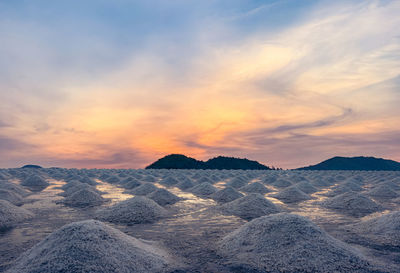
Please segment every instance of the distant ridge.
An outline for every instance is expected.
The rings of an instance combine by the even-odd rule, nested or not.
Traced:
[[[38,165],[34,165],[30,164],[29,165],[25,165],[21,168],[33,168],[37,169],[42,168],[42,167]]]
[[[318,164],[305,167],[299,168],[299,170],[352,170],[375,171],[400,171],[400,163],[395,161],[380,158],[370,157],[362,157],[364,156],[356,157],[341,157],[337,156],[324,161]]]
[[[219,156],[211,159],[205,162],[179,154],[171,154],[159,159],[153,163],[146,167],[146,169],[219,169],[219,170],[223,169],[258,170],[270,170],[271,168],[260,163],[256,161],[245,159],[230,157]]]

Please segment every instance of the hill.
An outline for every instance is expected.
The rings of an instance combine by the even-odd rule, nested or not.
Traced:
[[[237,169],[246,170],[250,169],[255,170],[266,170],[272,169],[258,162],[246,159],[237,158],[220,156],[210,159],[206,162],[191,158],[184,155],[176,154],[171,154],[159,159],[153,163],[146,167],[146,169],[220,169]]]
[[[41,166],[37,165],[25,165],[21,168],[32,168],[36,169],[43,168]]]
[[[375,171],[400,171],[400,163],[395,161],[380,158],[370,157],[362,157],[364,156],[356,157],[339,157],[337,156],[324,161],[318,164],[309,166],[307,167],[299,168],[299,170],[352,170]]]

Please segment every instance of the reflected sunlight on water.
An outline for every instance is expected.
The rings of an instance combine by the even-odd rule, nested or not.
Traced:
[[[102,181],[98,179],[95,180],[100,184],[96,184],[96,189],[100,191],[105,192],[105,194],[101,194],[103,198],[107,198],[111,200],[112,201],[107,204],[111,205],[128,199],[134,197],[134,195],[124,193],[125,189],[116,186]]]

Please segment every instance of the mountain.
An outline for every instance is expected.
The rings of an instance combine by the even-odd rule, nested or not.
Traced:
[[[25,165],[21,168],[33,168],[37,169],[42,168],[41,166],[37,165]]]
[[[153,163],[146,167],[146,169],[220,169],[238,169],[245,170],[249,169],[258,170],[268,170],[272,168],[270,168],[255,161],[245,159],[230,157],[219,156],[211,159],[205,162],[188,157],[184,155],[176,154],[171,154],[159,159]]]
[[[380,158],[370,157],[338,157],[338,156],[329,159],[318,164],[306,167],[300,168],[298,170],[358,170],[371,171],[375,170],[388,171],[400,171],[400,163],[395,161]]]

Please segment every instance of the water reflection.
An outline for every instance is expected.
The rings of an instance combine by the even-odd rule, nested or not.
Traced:
[[[110,199],[110,202],[108,202],[108,205],[112,205],[114,204],[128,199],[134,197],[134,195],[124,193],[125,189],[123,188],[118,187],[112,184],[104,182],[98,179],[94,180],[97,182],[96,189],[105,193],[101,195],[104,198]]]

